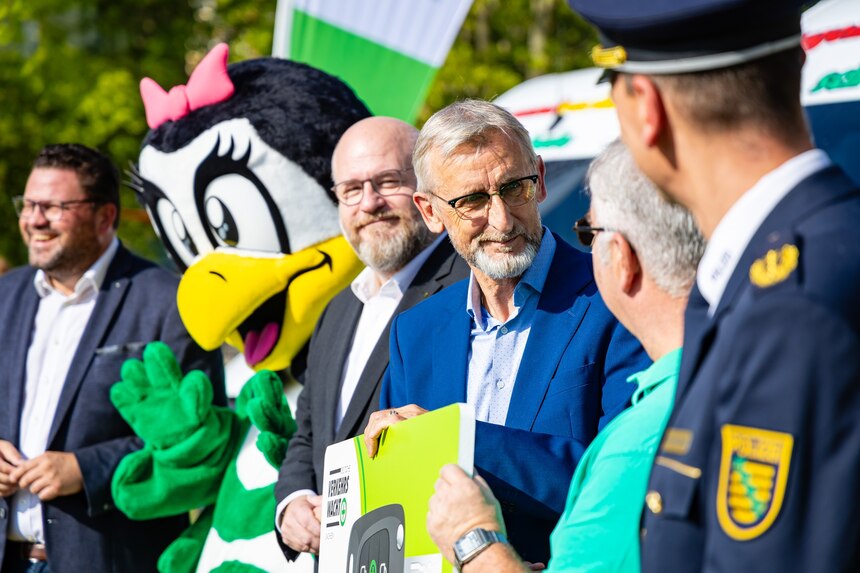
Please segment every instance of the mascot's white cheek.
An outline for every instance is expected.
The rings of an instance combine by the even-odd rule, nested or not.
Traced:
[[[278,471],[268,463],[263,455],[255,445],[260,432],[257,428],[252,425],[249,430],[237,458],[237,474],[240,481],[247,490],[255,489],[273,484],[277,479]]]

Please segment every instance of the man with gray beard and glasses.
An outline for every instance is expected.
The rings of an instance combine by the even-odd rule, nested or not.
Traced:
[[[576,250],[542,226],[537,204],[547,197],[544,162],[534,153],[528,133],[510,113],[488,102],[466,99],[437,112],[423,127],[412,156],[419,185],[414,200],[431,232],[447,231],[453,245],[472,270],[469,278],[399,316],[391,327],[390,371],[383,383],[380,412],[373,413],[364,434],[371,456],[377,452],[377,440],[383,429],[401,420],[460,401],[473,406],[476,416],[475,465],[499,498],[511,543],[528,562],[547,562],[549,555],[549,534],[563,510],[570,481],[578,459],[599,430],[627,406],[633,389],[626,378],[651,364],[638,342],[611,316],[595,287],[590,256]],[[498,541],[499,533],[469,529],[463,547]]]
[[[355,124],[343,134],[332,156],[333,193],[337,200],[342,232],[367,268],[327,306],[311,339],[303,390],[298,400],[296,416],[298,428],[291,441],[275,488],[278,537],[287,558],[292,561],[301,552],[319,553],[319,513],[325,449],[328,445],[358,435],[367,423],[369,414],[378,408],[381,380],[387,366],[389,328],[393,316],[467,276],[469,270],[440,232],[429,231],[411,200],[417,184],[410,160],[418,133],[413,126],[391,117],[370,117]]]

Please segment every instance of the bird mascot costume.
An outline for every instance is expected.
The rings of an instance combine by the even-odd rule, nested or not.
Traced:
[[[140,83],[149,128],[131,181],[169,254],[183,272],[177,296],[180,314],[191,336],[205,349],[214,349],[226,342],[238,349],[256,373],[241,387],[234,410],[212,406],[211,384],[200,371],[181,373],[170,350],[158,341],[147,346],[142,361],[127,361],[110,397],[145,446],[122,460],[112,480],[116,506],[133,519],[147,519],[206,508],[192,526],[163,553],[158,565],[162,573],[202,571],[235,572],[313,571],[310,555],[288,565],[275,538],[273,484],[295,426],[285,395],[283,380],[301,369],[304,348],[325,305],[357,275],[362,266],[340,231],[330,175],[330,157],[342,132],[370,113],[353,92],[339,80],[306,65],[274,58],[263,58],[227,65],[227,46],[215,47],[194,70],[187,84],[166,91],[148,77]]]

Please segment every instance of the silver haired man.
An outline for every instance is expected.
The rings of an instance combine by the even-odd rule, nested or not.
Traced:
[[[375,440],[383,428],[410,416],[458,402],[467,402],[476,412],[475,463],[501,500],[511,543],[526,559],[545,562],[549,557],[549,534],[560,517],[576,463],[597,432],[628,405],[633,389],[626,378],[651,364],[638,342],[614,319],[597,291],[588,254],[576,250],[542,226],[537,204],[547,196],[543,161],[534,153],[528,133],[510,113],[489,102],[469,100],[450,105],[433,116],[420,132],[413,159],[419,184],[414,199],[429,229],[437,234],[446,229],[452,244],[470,266],[470,278],[445,290],[398,317],[392,324],[389,374],[383,382],[380,404],[386,411],[374,413],[364,435],[372,455],[377,449]],[[463,546],[498,538],[497,533],[468,527],[464,520]]]
[[[635,389],[632,407],[618,416],[599,434],[581,458],[569,490],[564,514],[552,533],[550,571],[590,570],[639,572],[639,522],[652,463],[668,463],[655,453],[671,409],[680,366],[684,308],[705,244],[688,211],[661,198],[653,184],[640,173],[625,146],[616,141],[594,161],[587,176],[592,199],[590,213],[574,227],[582,244],[595,247],[594,272],[601,295],[613,314],[638,338],[655,364],[629,379]],[[481,477],[470,478],[457,466],[445,466],[437,483],[428,518],[428,529],[444,554],[453,561],[458,538],[473,527],[505,532],[495,497]],[[462,573],[524,571],[529,570],[509,545],[500,543],[489,545],[461,568]]]

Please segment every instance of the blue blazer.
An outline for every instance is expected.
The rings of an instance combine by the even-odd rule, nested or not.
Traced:
[[[767,216],[747,246],[712,316],[703,297],[694,289],[685,316],[684,351],[675,405],[649,481],[650,499],[643,520],[642,567],[645,572],[739,571],[756,567],[769,571],[856,571],[860,556],[860,374],[860,191],[838,167],[829,167],[800,182]],[[781,262],[767,252],[783,253],[796,246],[798,258],[782,256],[783,273],[776,273],[767,281],[752,282],[751,267],[757,261]],[[771,477],[757,481],[747,468],[754,466]]]
[[[109,388],[120,379],[120,367],[128,358],[140,358],[145,343],[161,339],[174,350],[184,372],[198,367],[211,376],[216,403],[226,405],[220,350],[206,353],[191,340],[181,322],[176,305],[177,277],[120,247],[110,265],[90,319],[75,352],[50,429],[48,450],[75,453],[84,477],[84,492],[43,503],[43,521],[49,565],[53,572],[155,572],[157,557],[188,523],[184,516],[148,521],[131,521],[113,506],[110,484],[115,469],[122,457],[143,445],[110,402]],[[25,266],[0,278],[0,424],[0,438],[18,446],[26,376],[26,359],[39,300],[33,281],[36,270]],[[8,497],[0,499],[0,558],[4,555],[10,508]]]
[[[501,504],[511,543],[525,560],[547,562],[549,557],[549,535],[563,511],[569,486],[577,462],[599,429],[627,406],[634,387],[626,378],[651,364],[640,345],[609,313],[594,284],[590,256],[578,251],[556,236],[557,246],[516,379],[505,426],[477,422],[474,460],[478,472],[488,481]],[[444,290],[396,318],[391,329],[389,371],[383,383],[381,402],[382,409],[413,403],[430,410],[466,400],[471,321],[466,311],[468,279]]]

